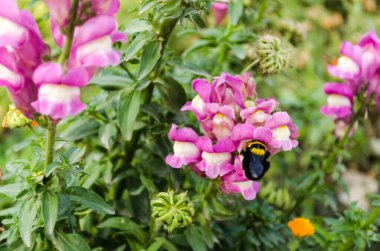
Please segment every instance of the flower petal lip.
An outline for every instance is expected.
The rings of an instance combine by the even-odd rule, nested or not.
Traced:
[[[49,62],[40,65],[33,73],[33,80],[37,86],[40,86],[47,83],[50,84],[64,84],[70,86],[80,86],[78,87],[84,86],[89,83],[90,78],[87,72],[84,68],[69,68],[66,74],[61,65],[53,62]]]
[[[32,103],[32,105],[38,112],[42,114],[50,117],[55,120],[62,119],[69,116],[73,116],[83,111],[86,107],[80,100],[80,88],[75,86],[70,86],[59,84],[45,84],[40,87],[38,93],[38,100]]]
[[[351,101],[353,100],[353,96],[354,94],[350,86],[346,84],[341,84],[333,82],[326,82],[324,86],[324,92],[329,95],[333,94],[337,94],[345,96],[351,100]]]
[[[169,137],[171,141],[190,142],[195,143],[197,142],[199,137],[197,133],[192,129],[190,128],[178,128],[178,126],[174,124],[173,123],[169,132]]]

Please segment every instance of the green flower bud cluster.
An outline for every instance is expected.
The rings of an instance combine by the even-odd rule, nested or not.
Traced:
[[[287,69],[289,65],[289,53],[287,49],[281,44],[281,40],[275,36],[269,35],[265,35],[260,37],[258,43],[256,47],[256,51],[259,62],[258,63],[259,68],[263,74],[277,74]]]
[[[192,217],[194,214],[194,208],[188,197],[186,192],[180,194],[176,194],[172,189],[167,192],[162,192],[156,195],[156,196],[151,202],[152,212],[152,216],[157,224],[163,225],[166,230],[170,233],[177,228],[184,227],[192,223]]]
[[[278,208],[286,209],[286,210],[291,208],[295,205],[295,201],[291,199],[290,194],[288,189],[284,188],[280,188],[276,186],[273,182],[268,182],[267,184],[260,189],[260,193],[259,194],[260,198],[265,199],[269,204],[273,205]]]
[[[5,116],[2,126],[5,128],[11,128],[11,129],[25,126],[31,123],[32,121],[26,117],[13,105],[11,105],[6,115]]]

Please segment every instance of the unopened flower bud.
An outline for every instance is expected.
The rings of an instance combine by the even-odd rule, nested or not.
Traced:
[[[288,68],[289,60],[289,53],[287,49],[281,44],[281,40],[275,36],[269,35],[265,35],[260,37],[259,41],[256,48],[257,49],[257,53],[259,60],[259,67],[263,74],[276,74],[282,72]]]
[[[191,223],[192,223],[192,217],[194,214],[194,208],[188,197],[186,192],[180,194],[176,194],[172,189],[167,192],[162,192],[156,195],[156,196],[151,202],[152,212],[152,216],[157,224],[162,224],[167,231],[170,232],[177,228],[184,227]]]
[[[26,117],[13,105],[12,104],[9,108],[9,110],[5,116],[5,118],[2,125],[5,128],[11,128],[11,129],[25,126],[31,123],[32,121]]]

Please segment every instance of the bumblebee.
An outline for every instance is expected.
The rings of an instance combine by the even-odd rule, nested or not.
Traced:
[[[248,179],[256,181],[261,179],[263,177],[270,167],[270,163],[269,163],[268,159],[270,155],[265,144],[258,141],[249,142],[246,148],[242,153],[244,158],[243,161],[243,167],[245,174]]]

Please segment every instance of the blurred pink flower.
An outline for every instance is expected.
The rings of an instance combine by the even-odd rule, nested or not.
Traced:
[[[217,25],[221,25],[219,24],[224,20],[228,13],[229,5],[229,0],[222,1],[220,1],[213,3],[212,7],[211,7],[215,17],[215,21]]]
[[[324,115],[333,117],[335,119],[344,119],[349,120],[352,114],[353,98],[353,93],[350,86],[346,84],[332,83],[326,83],[324,87],[324,92],[328,95],[327,102],[326,106],[321,107],[321,113]]]

